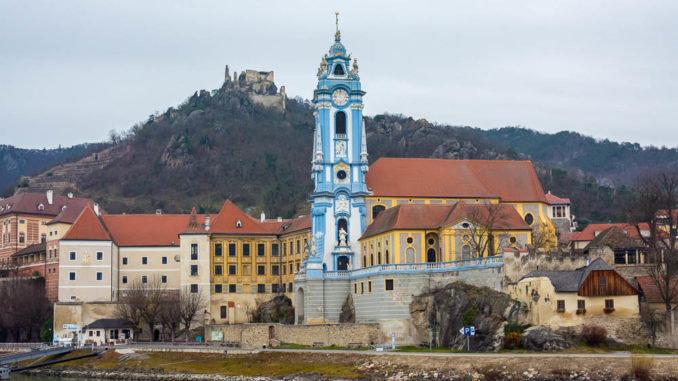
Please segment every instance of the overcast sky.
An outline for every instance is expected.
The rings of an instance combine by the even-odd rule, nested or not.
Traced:
[[[125,130],[154,112],[179,104],[196,90],[220,88],[226,63],[235,72],[247,69],[274,70],[276,84],[286,86],[288,96],[311,98],[320,59],[333,42],[335,10],[339,11],[343,43],[359,62],[363,89],[367,91],[365,114],[400,113],[445,124],[477,126],[486,129],[515,125],[548,132],[571,130],[595,137],[673,147],[678,146],[678,1],[542,1],[376,1],[306,2],[286,1],[54,1],[0,0],[0,144],[38,148],[106,140],[109,130]]]

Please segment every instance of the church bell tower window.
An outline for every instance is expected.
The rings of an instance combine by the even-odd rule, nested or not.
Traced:
[[[334,69],[333,75],[341,76],[345,75],[345,72],[342,65],[341,64],[337,64]]]
[[[346,114],[342,111],[338,111],[335,115],[335,129],[336,137],[339,138],[346,138]]]

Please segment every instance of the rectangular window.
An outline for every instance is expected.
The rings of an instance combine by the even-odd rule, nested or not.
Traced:
[[[141,280],[142,278],[142,283],[145,284],[148,282],[148,279],[146,275],[142,275]]]
[[[191,260],[198,260],[198,245],[196,244],[191,244]]]
[[[292,255],[294,254],[293,245],[293,241],[290,241],[289,244],[289,254]]]
[[[191,265],[190,268],[190,275],[193,276],[197,276],[198,274],[198,265]]]
[[[296,271],[298,272],[300,268],[300,263],[298,262],[296,262]]]
[[[127,276],[122,276],[122,282],[123,284],[127,284],[128,283],[128,279]]]
[[[291,262],[289,265],[289,274],[292,274],[293,272],[293,265]]]
[[[98,281],[102,281],[103,279],[103,272],[97,272],[96,275],[96,280]]]
[[[228,268],[228,274],[231,275],[236,275],[236,265],[229,265]]]
[[[272,284],[272,293],[278,293],[280,291],[279,286],[279,284]]]
[[[394,290],[394,280],[392,279],[385,279],[385,289],[386,291],[390,291]]]
[[[257,266],[257,275],[265,275],[265,267],[264,265],[261,265]]]
[[[614,300],[612,299],[606,299],[605,302],[605,312],[609,312],[614,311]]]
[[[599,277],[599,286],[606,286],[606,278],[604,276],[600,276],[602,277]]]
[[[585,300],[577,300],[577,314],[584,314],[585,312]]]
[[[565,301],[563,300],[557,300],[557,312],[565,312]]]
[[[142,265],[147,265],[148,263],[148,258],[146,257],[142,257]]]
[[[220,318],[222,319],[226,319],[227,317],[227,306],[220,306]]]
[[[236,293],[236,284],[229,284],[229,293]]]
[[[221,292],[222,294],[222,285],[220,284],[215,284],[214,287],[214,293],[220,294]]]
[[[166,284],[167,282],[167,275],[162,275],[161,278],[161,283]]]
[[[100,332],[98,329],[96,332],[96,336],[99,337],[100,337]]]
[[[282,246],[283,252],[283,256],[286,256],[287,254],[287,245],[283,243]]]
[[[257,245],[257,255],[260,256],[265,256],[265,245],[260,243],[260,244]]]
[[[103,259],[103,252],[100,252],[100,251],[96,253],[96,257],[97,261],[102,261]]]
[[[279,266],[277,265],[272,265],[271,270],[271,275],[279,275]]]
[[[217,243],[216,245],[215,243],[215,256],[222,256],[222,245],[221,243]]]
[[[357,283],[354,283],[354,294],[357,294]]]
[[[361,290],[361,294],[364,294],[364,282],[361,282],[360,284],[361,288],[360,286]]]
[[[288,285],[288,288],[289,292],[293,292],[293,284],[291,281]]]
[[[75,281],[76,279],[76,273],[74,272],[69,272],[69,280],[71,281]]]
[[[277,243],[273,243],[271,248],[271,252],[272,256],[279,256],[279,245]]]
[[[122,265],[127,265],[128,263],[128,258],[126,257],[122,257]]]
[[[257,287],[257,293],[265,293],[266,291],[266,289],[265,284],[258,284]]]
[[[300,240],[296,240],[296,253],[299,254],[300,252]]]
[[[215,275],[222,275],[222,266],[220,265],[215,265],[214,272]]]
[[[164,255],[161,259],[161,263],[163,264],[167,264],[168,262],[166,255],[165,257]]]
[[[250,254],[250,245],[247,243],[243,243],[242,248],[243,253],[241,254],[244,256],[249,256]]]
[[[368,293],[371,293],[372,291],[372,282],[370,281],[368,281]]]
[[[198,285],[196,284],[191,284],[190,287],[190,292],[193,293],[198,293]]]
[[[229,256],[236,256],[236,244],[234,243],[230,243],[228,246]]]
[[[69,253],[69,260],[71,261],[75,261],[76,259],[76,252],[73,252],[73,251]]]

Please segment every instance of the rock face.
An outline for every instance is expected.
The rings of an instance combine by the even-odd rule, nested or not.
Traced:
[[[355,323],[355,310],[352,295],[349,293],[342,307],[341,312],[339,318],[339,323]]]
[[[548,327],[544,326],[529,327],[523,334],[522,339],[522,345],[525,349],[533,351],[555,351],[570,348],[576,345],[574,341],[558,334],[553,331]]]
[[[475,327],[475,334],[470,341],[471,351],[495,351],[501,349],[504,333],[503,329],[506,321],[525,323],[527,312],[525,305],[512,299],[506,294],[485,287],[479,288],[458,281],[414,297],[410,305],[410,312],[414,326],[422,340],[422,344],[428,345],[429,327],[433,328],[435,332],[433,340],[435,345],[456,349],[466,349],[466,338],[458,332],[465,325],[471,325]]]
[[[291,299],[283,295],[278,295],[272,299],[257,304],[256,310],[252,313],[252,321],[260,323],[271,323],[294,324],[294,310]]]

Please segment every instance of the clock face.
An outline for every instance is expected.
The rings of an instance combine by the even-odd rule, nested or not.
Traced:
[[[347,104],[349,99],[348,94],[344,89],[339,89],[333,92],[332,99],[333,101],[336,105],[343,106]]]

